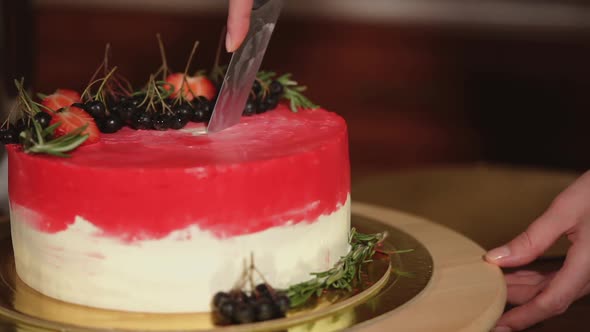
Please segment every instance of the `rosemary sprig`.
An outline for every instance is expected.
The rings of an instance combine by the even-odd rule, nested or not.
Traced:
[[[308,109],[316,109],[320,107],[315,104],[305,96],[301,93],[307,90],[307,86],[301,86],[295,81],[291,79],[291,74],[289,73],[283,75],[277,79],[284,87],[284,98],[290,101],[290,107],[293,112],[296,112],[299,108]]]
[[[34,132],[30,129],[23,131],[20,136],[23,141],[23,145],[25,153],[40,154],[47,154],[66,158],[71,156],[66,153],[75,149],[85,142],[89,135],[83,133],[86,129],[88,125],[86,124],[67,134],[53,139],[55,130],[59,127],[60,123],[56,123],[43,129],[35,119],[32,119]]]
[[[39,104],[35,103],[24,89],[22,81],[15,80],[15,84],[19,93],[19,104],[31,125],[28,129],[24,130],[20,133],[20,137],[25,153],[40,154],[47,154],[60,157],[70,157],[67,153],[75,149],[85,142],[89,135],[83,133],[89,125],[84,125],[65,135],[55,138],[54,135],[56,129],[61,125],[58,122],[43,129],[34,115],[40,112]]]
[[[284,74],[275,79],[277,73],[266,71],[261,71],[257,73],[257,79],[262,88],[263,97],[269,91],[269,87],[273,80],[278,81],[283,86],[284,90],[282,98],[289,101],[291,111],[296,112],[300,109],[315,109],[320,108],[302,93],[307,90],[307,86],[301,86],[298,82],[293,80],[291,73]]]
[[[304,282],[290,286],[287,290],[287,294],[291,302],[291,308],[295,308],[303,305],[313,296],[319,297],[325,290],[344,290],[351,291],[355,283],[361,279],[361,268],[363,264],[370,262],[376,251],[377,246],[386,238],[387,233],[365,234],[358,233],[354,227],[350,232],[349,241],[351,248],[348,254],[342,257],[331,269],[317,273],[311,273],[315,277]]]

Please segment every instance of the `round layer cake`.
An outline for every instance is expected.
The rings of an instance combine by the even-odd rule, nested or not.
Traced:
[[[275,111],[243,118],[239,124],[216,134],[206,134],[203,124],[192,123],[180,130],[159,131],[124,128],[115,134],[102,135],[100,142],[79,147],[67,158],[25,154],[18,145],[9,145],[9,191],[13,245],[18,276],[29,286],[46,295],[63,301],[107,309],[144,312],[209,312],[211,299],[217,291],[230,289],[239,279],[251,256],[256,266],[272,286],[282,288],[309,279],[311,273],[328,269],[349,251],[348,238],[350,227],[350,174],[347,130],[344,120],[336,114],[322,109],[294,112],[280,105]]]

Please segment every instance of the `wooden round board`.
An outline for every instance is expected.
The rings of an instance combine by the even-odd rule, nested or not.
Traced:
[[[394,330],[408,332],[445,332],[490,331],[505,308],[506,288],[501,269],[485,262],[482,257],[486,253],[481,247],[462,235],[447,228],[424,219],[385,208],[356,202],[353,206],[353,213],[380,221],[408,233],[426,247],[433,259],[433,274],[427,288],[412,300],[390,312],[374,319],[354,326],[350,331],[377,332]]]

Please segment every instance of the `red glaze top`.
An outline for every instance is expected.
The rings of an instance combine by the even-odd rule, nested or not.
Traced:
[[[72,158],[66,159],[44,155],[27,155],[17,146],[9,146],[9,191],[11,203],[28,208],[38,213],[42,220],[29,220],[38,229],[47,232],[55,232],[66,229],[78,215],[91,222],[103,231],[104,235],[120,237],[128,240],[164,237],[173,231],[195,225],[220,237],[225,237],[256,232],[289,222],[314,221],[319,215],[331,213],[346,201],[350,187],[350,177],[347,130],[344,120],[336,114],[322,110],[309,110],[294,113],[281,105],[277,110],[250,117],[244,117],[240,124],[215,134],[205,135],[203,124],[192,124],[180,130],[156,131],[135,131],[126,127],[115,134],[103,134],[99,143],[81,147],[72,152]]]

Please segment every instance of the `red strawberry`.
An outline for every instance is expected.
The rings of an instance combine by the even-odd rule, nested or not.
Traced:
[[[68,106],[61,109],[61,111],[53,113],[50,124],[60,123],[59,127],[55,129],[55,136],[59,137],[69,133],[87,124],[89,125],[83,133],[84,134],[89,134],[88,138],[83,145],[91,144],[96,142],[99,140],[100,134],[99,130],[93,118],[86,112],[82,109],[74,106]]]
[[[216,91],[215,85],[204,75],[193,76],[187,76],[183,86],[183,80],[184,74],[180,73],[175,73],[168,76],[166,80],[173,88],[174,94],[173,92],[172,97],[176,97],[182,85],[183,88],[183,95],[186,100],[190,101],[199,96],[203,96],[209,100],[211,100],[215,97]]]
[[[70,106],[73,104],[81,101],[81,97],[79,93],[75,91],[66,89],[58,89],[52,94],[47,96],[42,100],[42,104],[46,107],[54,111],[56,111],[61,108]]]

